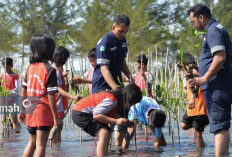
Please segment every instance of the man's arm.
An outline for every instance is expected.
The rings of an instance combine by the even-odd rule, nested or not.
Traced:
[[[107,65],[100,65],[100,69],[103,76],[108,85],[113,89],[118,89],[118,87],[117,87],[115,82],[110,71],[109,70],[109,66]]]
[[[122,70],[125,75],[126,75],[130,82],[130,83],[134,83],[133,77],[132,76],[130,72],[126,62],[124,58],[123,65],[123,66]]]
[[[219,51],[214,53],[214,58],[212,63],[208,70],[203,77],[196,77],[192,79],[189,80],[189,82],[190,84],[195,86],[196,85],[201,85],[208,81],[211,78],[216,75],[223,66],[223,65],[226,60],[226,56],[225,51]]]

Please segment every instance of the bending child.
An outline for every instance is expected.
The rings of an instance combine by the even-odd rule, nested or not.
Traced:
[[[194,128],[194,139],[196,142],[196,146],[199,147],[205,147],[204,139],[203,138],[202,133],[204,130],[205,126],[209,124],[206,107],[203,94],[205,92],[198,87],[191,87],[188,81],[189,80],[183,80],[186,81],[184,88],[185,88],[186,92],[185,91],[188,101],[188,103],[187,110],[183,116],[183,118],[180,125],[182,129],[187,130],[191,128]],[[189,78],[190,72],[192,76],[190,76],[191,77],[198,77],[199,75],[198,71],[198,67],[195,62],[194,58],[191,54],[187,52],[188,53],[184,53],[183,58],[183,64],[178,66],[180,69],[182,65],[182,71],[183,69],[183,65],[187,71],[187,78]]]
[[[30,64],[27,69],[26,75],[22,85],[23,89],[23,95],[24,99],[22,105],[25,110],[22,114],[26,114],[27,129],[30,135],[29,137],[29,141],[24,151],[23,156],[26,157],[32,157],[35,151],[35,156],[45,157],[46,146],[49,134],[49,130],[54,126],[62,125],[62,120],[58,118],[56,107],[56,102],[55,95],[58,91],[57,82],[56,70],[47,62],[52,59],[55,47],[55,43],[52,38],[44,34],[34,34],[30,41]],[[21,121],[25,121],[24,116],[21,116]]]
[[[58,89],[59,93],[56,93],[56,104],[57,112],[59,119],[63,119],[64,115],[64,111],[68,109],[68,102],[67,98],[72,99],[75,101],[77,101],[81,98],[79,95],[75,96],[68,93],[66,87],[64,77],[62,73],[63,67],[70,55],[69,51],[64,47],[60,46],[55,49],[55,50],[52,61],[52,65],[56,70],[57,79]],[[61,133],[63,126],[64,125],[60,125],[60,126],[58,129],[58,131],[53,140],[53,143],[60,142],[61,142]]]
[[[154,146],[157,147],[162,146],[166,146],[167,144],[161,129],[163,127],[166,120],[166,116],[165,114],[160,108],[156,101],[153,99],[152,98],[143,96],[141,101],[130,108],[128,119],[131,121],[139,122],[145,125],[149,125],[149,126],[154,134],[156,135],[156,138]],[[130,143],[130,141],[133,137],[135,132],[136,127],[131,127],[133,128],[128,128],[129,136],[130,138],[128,139],[124,138],[122,146],[124,148],[128,148]]]
[[[107,154],[110,137],[110,133],[111,129],[108,124],[127,126],[128,121],[124,118],[120,118],[117,114],[118,109],[123,110],[122,112],[129,112],[130,107],[141,100],[142,96],[140,89],[135,84],[131,84],[121,89],[107,91],[98,93],[87,97],[79,101],[73,109],[72,113],[72,117],[73,121],[77,126],[81,127],[84,131],[92,136],[97,136],[99,139],[97,145],[97,156],[102,156]],[[123,104],[123,107],[119,106]]]

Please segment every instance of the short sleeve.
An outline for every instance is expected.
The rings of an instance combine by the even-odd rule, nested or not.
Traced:
[[[123,41],[122,46],[124,54],[124,58],[128,57],[127,56],[128,49],[127,46],[126,39],[124,39],[124,43]]]
[[[112,100],[108,98],[104,98],[93,110],[93,115],[102,114],[106,115],[112,110],[114,110],[117,104],[117,100]],[[113,114],[112,112],[110,116],[114,115]]]
[[[162,132],[162,128],[155,128],[155,133],[156,137],[161,138]]]
[[[135,120],[134,106],[130,107],[130,108],[128,116],[128,120]]]
[[[127,58],[127,51],[128,51],[126,47],[126,51],[124,53],[124,58]]]
[[[47,81],[46,86],[47,84],[47,90],[48,94],[53,94],[58,92],[57,79],[56,70],[54,68],[50,68],[52,69],[47,70],[48,74]]]
[[[106,41],[105,42],[103,37],[98,43],[96,47],[96,64],[99,65],[109,65],[110,63],[110,54],[109,47]]]
[[[26,90],[27,86],[27,71],[24,78],[24,79],[22,83],[22,88],[25,88]]]
[[[223,26],[220,24],[218,24],[215,28],[214,30],[208,32],[207,35],[207,44],[212,54],[213,54],[218,51],[225,51],[225,45],[223,36],[223,32],[222,30]]]

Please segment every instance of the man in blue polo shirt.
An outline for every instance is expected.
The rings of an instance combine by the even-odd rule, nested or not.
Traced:
[[[96,63],[94,69],[93,77],[92,82],[92,92],[93,94],[101,91],[105,91],[111,89],[118,89],[120,85],[121,87],[122,79],[121,72],[122,72],[127,76],[130,81],[133,81],[131,74],[125,60],[127,53],[128,50],[125,37],[129,29],[130,22],[129,18],[125,15],[118,14],[120,15],[117,15],[113,23],[111,31],[98,41],[96,48]],[[117,140],[116,141],[116,145],[121,145],[122,138],[124,135],[123,133],[119,134],[120,133],[116,131],[115,135]],[[127,117],[126,113],[117,113],[122,117]],[[121,107],[124,105],[120,105]]]
[[[127,33],[129,29],[130,22],[129,18],[125,15],[118,15],[115,19],[112,26],[112,30],[106,35],[98,41],[96,48],[96,65],[95,63],[93,78],[92,83],[93,87],[92,88],[92,92],[93,94],[98,92],[107,90],[112,89],[118,89],[117,85],[121,85],[118,79],[122,82],[121,72],[122,72],[130,79],[131,75],[127,65],[124,58],[128,57],[127,56],[127,50],[128,52],[125,36]]]
[[[190,17],[190,20],[194,28],[198,31],[203,30],[207,30],[207,32],[204,36],[204,39],[202,43],[202,50],[200,58],[199,67],[199,71],[200,77],[196,77],[188,81],[192,85],[200,85],[201,89],[204,90],[204,97],[207,108],[210,126],[210,132],[214,133],[215,141],[215,155],[219,156],[228,154],[228,152],[230,141],[230,133],[229,133],[231,114],[232,90],[232,50],[230,38],[227,31],[222,25],[212,18],[211,13],[208,7],[202,4],[197,4],[189,9],[188,13]]]

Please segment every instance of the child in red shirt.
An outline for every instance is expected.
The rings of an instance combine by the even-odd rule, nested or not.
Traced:
[[[142,97],[141,91],[140,91],[139,87],[134,84],[129,85],[120,89],[103,92],[91,95],[81,100],[77,103],[73,109],[72,113],[72,117],[73,121],[77,126],[81,127],[84,131],[92,136],[98,136],[97,152],[96,156],[102,156],[106,155],[108,148],[110,137],[110,127],[107,125],[109,124],[127,126],[127,121],[125,118],[121,118],[116,114],[118,110],[122,110],[122,112],[128,112],[131,106],[140,101]]]
[[[55,47],[55,43],[53,39],[48,36],[44,34],[34,34],[30,41],[30,48],[31,52],[30,57],[30,64],[27,69],[26,75],[22,85],[23,89],[23,96],[27,98],[22,101],[22,106],[24,107],[26,116],[28,131],[30,135],[29,141],[24,151],[23,156],[33,156],[35,150],[35,156],[45,156],[45,152],[50,128],[55,125],[56,126],[62,125],[62,120],[58,118],[56,107],[56,102],[55,95],[58,91],[57,82],[56,70],[47,62],[52,59]]]
[[[69,51],[64,47],[60,46],[55,49],[55,50],[52,61],[52,65],[56,70],[57,79],[58,89],[59,93],[56,93],[56,105],[58,116],[61,120],[64,116],[64,111],[68,109],[68,102],[67,98],[72,99],[75,101],[77,101],[81,98],[80,97],[79,95],[75,96],[68,93],[66,88],[65,83],[64,77],[62,73],[63,66],[66,62],[70,55]],[[53,140],[53,143],[60,142],[61,142],[61,133],[63,125],[61,125],[59,129],[58,127],[58,131]]]
[[[19,78],[18,74],[13,72],[12,70],[13,66],[13,59],[9,57],[7,57],[2,59],[2,63],[3,67],[6,71],[6,75],[5,77],[5,73],[2,73],[0,77],[1,85],[1,87],[5,87],[6,86],[7,91],[11,92],[10,93],[10,95],[8,98],[7,105],[9,105],[13,107],[14,108],[13,106],[16,105],[18,106],[19,86]],[[15,133],[19,133],[19,129],[20,125],[19,126],[17,115],[17,111],[13,111],[15,112],[11,113],[13,124],[13,128]],[[6,78],[6,82],[5,80]]]

